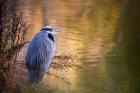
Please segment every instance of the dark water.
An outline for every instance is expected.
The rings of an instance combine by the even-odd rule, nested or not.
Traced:
[[[138,42],[140,39],[140,35],[138,31],[140,30],[138,26],[139,22],[139,13],[133,12],[138,10],[137,4],[134,0],[133,2],[136,6],[129,4],[127,4],[127,0],[121,0],[123,1],[115,0],[21,0],[20,4],[20,8],[24,13],[25,19],[31,26],[31,30],[28,35],[27,39],[31,39],[41,28],[42,26],[49,25],[57,29],[63,30],[63,32],[56,35],[57,44],[57,48],[56,55],[67,55],[72,54],[78,56],[79,60],[75,60],[78,62],[80,68],[74,69],[65,70],[61,69],[53,70],[50,72],[56,75],[46,75],[40,85],[34,86],[33,90],[28,89],[23,91],[29,92],[33,91],[37,93],[140,93],[139,85],[140,87],[140,51],[139,47],[140,45]],[[126,6],[128,5],[128,9]]]

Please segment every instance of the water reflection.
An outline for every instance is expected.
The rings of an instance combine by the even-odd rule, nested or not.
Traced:
[[[25,16],[29,24],[31,24],[31,31],[28,36],[30,40],[38,31],[39,31],[41,27],[47,24],[52,26],[58,29],[64,30],[64,32],[56,35],[57,41],[57,50],[56,55],[64,55],[62,54],[68,55],[69,53],[74,54],[80,58],[78,61],[82,69],[70,69],[66,71],[62,70],[50,69],[50,72],[57,76],[51,75],[46,75],[42,82],[44,86],[41,88],[46,89],[50,88],[51,92],[52,93],[109,93],[129,93],[129,88],[130,88],[128,80],[128,69],[126,61],[127,61],[120,48],[116,47],[119,46],[116,42],[114,38],[119,38],[114,36],[118,31],[120,15],[120,2],[117,0],[104,0],[106,1],[100,0],[58,0],[19,0],[25,3],[19,3],[22,5]]]

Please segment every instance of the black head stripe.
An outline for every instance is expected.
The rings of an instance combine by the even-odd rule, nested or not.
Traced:
[[[41,31],[53,31],[53,29],[51,28],[42,28]]]
[[[48,38],[54,42],[54,36],[52,34],[48,33]]]

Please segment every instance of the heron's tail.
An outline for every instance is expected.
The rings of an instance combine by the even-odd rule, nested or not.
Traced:
[[[28,70],[28,75],[29,73],[28,77],[29,75],[29,81],[32,83],[37,83],[42,80],[43,76],[43,72],[39,70]]]

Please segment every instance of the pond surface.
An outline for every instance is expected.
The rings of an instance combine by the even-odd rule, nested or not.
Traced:
[[[78,63],[78,67],[74,68],[62,69],[54,69],[50,70],[51,75],[46,74],[41,83],[41,84],[33,86],[35,88],[30,88],[24,91],[31,93],[32,90],[35,93],[138,93],[140,84],[140,74],[139,76],[140,71],[139,67],[140,57],[137,51],[131,51],[130,52],[131,48],[127,47],[127,44],[131,44],[123,42],[123,38],[128,37],[129,39],[129,35],[126,36],[120,31],[121,27],[120,21],[121,17],[121,5],[119,0],[20,0],[20,9],[24,12],[25,19],[30,25],[31,23],[31,28],[27,38],[29,41],[44,25],[49,25],[57,29],[64,31],[56,35],[57,48],[56,55],[64,55],[68,56],[73,55],[79,58],[75,61]],[[138,42],[134,42],[130,37],[130,40],[134,43]],[[132,48],[138,48],[136,45]],[[131,55],[132,52],[135,55]]]

